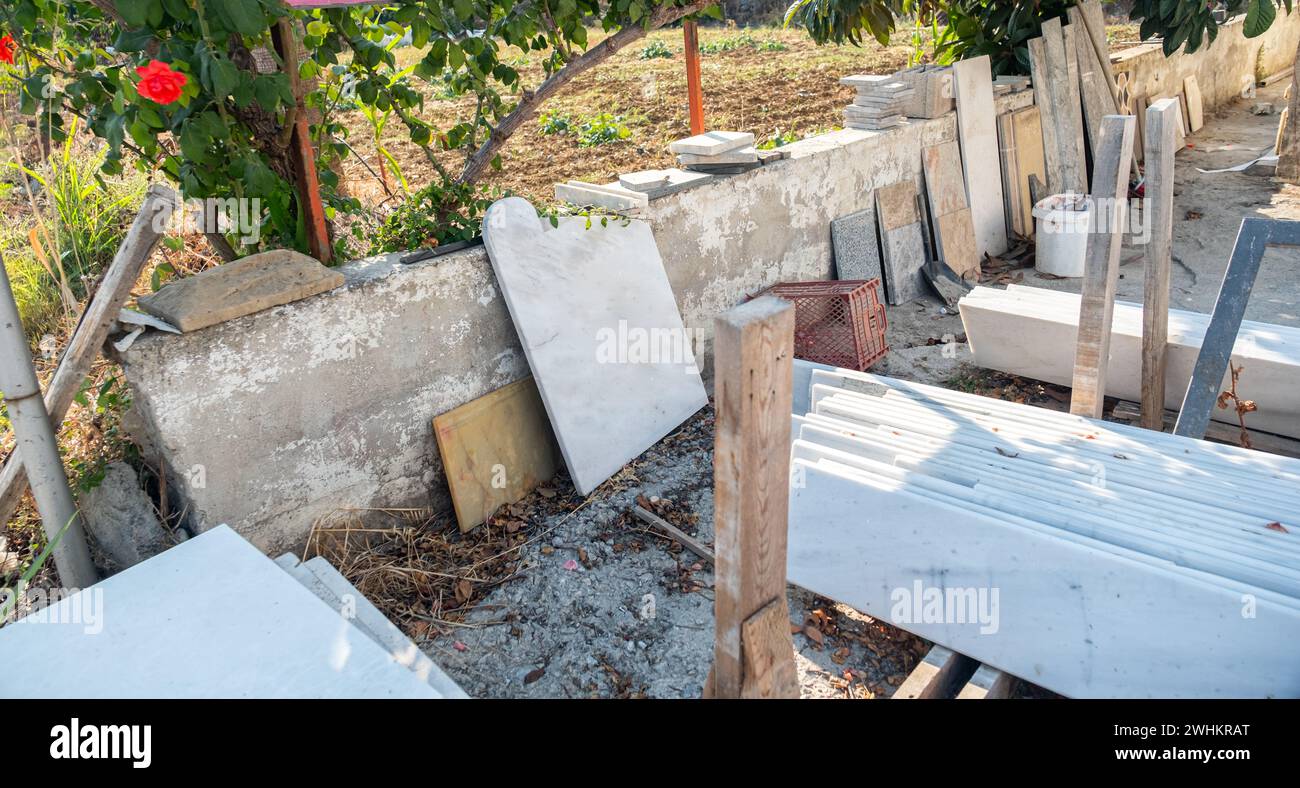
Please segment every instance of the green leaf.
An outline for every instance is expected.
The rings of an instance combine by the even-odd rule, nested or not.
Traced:
[[[116,6],[126,24],[131,27],[143,27],[147,22],[152,4],[152,0],[117,0]]]
[[[1261,35],[1269,29],[1276,17],[1276,7],[1273,0],[1252,0],[1247,9],[1243,30],[1245,37],[1252,38]]]
[[[258,0],[220,0],[220,2],[209,2],[206,7],[214,11],[227,29],[244,35],[253,36],[259,35],[269,29],[269,21]]]

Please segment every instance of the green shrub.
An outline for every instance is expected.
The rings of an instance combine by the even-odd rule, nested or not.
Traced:
[[[565,114],[559,113],[542,113],[539,119],[539,123],[541,132],[546,135],[569,134],[573,133],[576,125],[572,118]]]
[[[435,182],[415,192],[388,215],[372,239],[370,253],[376,254],[408,250],[473,239],[481,235],[481,223],[484,212],[496,198],[503,195],[498,191],[489,194],[488,188],[452,182]]]
[[[660,58],[673,58],[674,54],[673,50],[661,40],[654,40],[641,49],[638,57],[642,60],[646,60]]]
[[[626,140],[631,137],[631,130],[624,122],[623,116],[606,113],[602,113],[586,119],[581,123],[578,129],[579,145],[583,147],[591,147]]]
[[[576,135],[580,147],[594,147],[599,145],[627,140],[631,137],[631,131],[626,122],[624,116],[610,113],[601,113],[593,116],[575,117],[560,113],[545,113],[539,118],[540,130],[544,135]]]

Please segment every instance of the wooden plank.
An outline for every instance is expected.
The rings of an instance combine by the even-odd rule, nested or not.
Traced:
[[[1253,449],[1263,452],[1296,458],[1300,458],[1300,440],[1247,428],[1246,432]],[[1212,420],[1208,423],[1204,438],[1205,440],[1237,446],[1241,446],[1241,429],[1233,425]],[[1116,421],[1137,424],[1142,417],[1139,403],[1120,401],[1110,414]],[[1176,411],[1165,409],[1163,413],[1161,432],[1172,432],[1177,418]]]
[[[774,600],[744,622],[741,641],[744,675],[741,696],[745,698],[799,698],[798,678],[793,657],[793,650],[788,607],[783,592],[780,598]]]
[[[779,632],[762,631],[781,642],[762,644],[772,655],[780,652],[793,662],[793,642],[789,632],[786,589],[789,441],[791,423],[794,308],[787,300],[764,296],[734,308],[715,320],[715,386],[714,523],[716,564],[714,665],[707,691],[715,698],[736,698],[753,685],[744,667],[742,647],[744,623],[771,604],[780,610],[765,614],[785,618]],[[799,697],[798,684],[782,680],[764,688],[768,697]],[[770,668],[767,673],[786,678],[784,669]]]
[[[1017,678],[988,665],[981,664],[968,681],[956,694],[956,699],[1007,699],[1013,695],[1019,682]]]
[[[154,247],[169,223],[172,213],[180,208],[180,199],[174,190],[156,183],[149,188],[139,212],[90,300],[45,392],[44,402],[54,428],[58,430],[100,351],[151,254]],[[27,478],[16,450],[0,473],[0,522],[7,522],[16,510],[27,487]]]
[[[519,500],[540,484],[550,479],[563,464],[546,412],[533,378],[529,376],[434,418],[433,429],[460,531],[466,532],[481,524],[502,506]]]
[[[1188,128],[1191,133],[1195,133],[1201,129],[1204,123],[1204,112],[1202,96],[1196,76],[1192,74],[1187,76],[1184,81],[1184,92],[1187,102],[1187,108]]]
[[[977,661],[936,644],[930,650],[893,694],[890,699],[939,699],[952,698],[973,674],[979,665]]]
[[[705,545],[653,513],[638,505],[633,507],[633,514],[647,524],[653,527],[669,538],[678,542],[698,556],[712,563],[716,560],[713,551]]]
[[[1248,217],[1243,219],[1189,383],[1175,427],[1175,434],[1196,438],[1203,437],[1219,394],[1248,300],[1267,246],[1300,246],[1300,221],[1271,220],[1258,217]]]
[[[1152,232],[1145,249],[1145,275],[1143,297],[1142,374],[1141,392],[1142,412],[1141,427],[1160,430],[1164,411],[1167,352],[1169,298],[1172,256],[1172,237],[1174,177],[1178,108],[1175,99],[1164,99],[1149,107],[1146,114],[1146,140],[1145,221]]]
[[[1120,113],[1106,81],[1109,77],[1104,73],[1093,48],[1093,43],[1083,24],[1082,12],[1076,7],[1067,10],[1070,25],[1067,29],[1072,31],[1078,64],[1079,84],[1087,139],[1095,155],[1100,131],[1101,119],[1106,115]]]
[[[297,102],[295,109],[289,113],[292,120],[291,146],[290,150],[298,199],[303,212],[309,252],[316,259],[327,265],[331,262],[333,251],[329,239],[324,207],[321,198],[315,151],[311,143],[309,121],[299,77],[299,45],[292,20],[286,18],[280,20],[272,30],[274,44],[283,64],[283,69]]]
[[[684,20],[683,24],[684,46],[690,125],[692,135],[704,134],[706,130],[703,105],[700,57],[697,23],[692,20]]]
[[[1077,87],[1077,65],[1072,70],[1067,61],[1060,18],[1043,22],[1041,36],[1028,42],[1032,80],[1035,91],[1035,102],[1040,110],[1047,176],[1047,187],[1050,195],[1069,191],[1083,193],[1086,189],[1080,155],[1082,128],[1081,110]]]
[[[1071,136],[1067,138],[1067,145],[1072,137],[1074,145],[1073,160],[1075,182],[1082,188],[1087,186],[1087,145],[1083,120],[1082,99],[1080,88],[1077,35],[1078,31],[1071,26],[1061,28],[1062,47],[1066,64],[1067,81],[1064,87],[1064,114],[1069,124],[1068,129]]]
[[[1108,365],[1114,297],[1118,276],[1119,256],[1127,210],[1127,192],[1132,144],[1136,120],[1131,116],[1110,115],[1103,118],[1091,194],[1093,205],[1092,226],[1088,234],[1070,410],[1072,414],[1101,418]]]

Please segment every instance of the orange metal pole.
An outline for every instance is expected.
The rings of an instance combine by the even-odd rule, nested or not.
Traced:
[[[272,31],[274,44],[282,59],[297,103],[291,140],[291,158],[294,165],[297,194],[303,210],[308,249],[312,256],[326,264],[331,262],[332,253],[320,191],[315,152],[310,139],[309,125],[298,78],[298,46],[292,22],[280,20]]]
[[[691,134],[702,134],[705,130],[698,35],[696,22],[687,20],[683,24],[685,57]]]

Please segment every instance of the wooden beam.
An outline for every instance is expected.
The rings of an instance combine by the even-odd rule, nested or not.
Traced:
[[[180,208],[180,199],[174,191],[164,185],[153,185],[148,190],[139,212],[88,304],[45,392],[44,400],[53,428],[57,432],[99,353],[113,324],[129,296],[159,238],[165,230],[173,212]],[[0,522],[7,522],[13,515],[27,488],[27,478],[16,449],[0,473]]]
[[[1133,116],[1108,115],[1103,118],[1100,131],[1091,192],[1092,214],[1086,242],[1085,263],[1070,413],[1101,419],[1105,391],[1115,293],[1118,275],[1120,249],[1126,220],[1128,177],[1135,125]]]
[[[936,644],[930,650],[893,694],[890,699],[951,699],[974,674],[980,663],[973,659]]]
[[[311,142],[309,122],[299,78],[298,43],[291,18],[283,18],[273,28],[273,41],[297,102],[296,111],[292,113],[291,158],[294,168],[296,189],[301,209],[310,254],[321,262],[328,265],[332,258],[324,207],[321,199],[315,152]]]
[[[678,542],[695,554],[711,563],[715,561],[714,552],[705,545],[643,507],[636,505],[633,509],[633,514],[648,525],[658,530],[666,537]]]
[[[687,19],[683,23],[684,45],[691,134],[697,135],[706,132],[704,117],[700,57],[697,23]]]
[[[1168,321],[1172,252],[1173,195],[1175,181],[1174,158],[1177,147],[1177,115],[1180,110],[1176,99],[1166,98],[1156,102],[1147,109],[1145,124],[1146,177],[1145,184],[1145,220],[1152,233],[1145,249],[1145,268],[1142,347],[1141,426],[1148,429],[1161,430],[1164,410],[1167,360]]]
[[[715,567],[715,656],[706,695],[719,698],[799,696],[786,595],[786,562],[794,313],[793,304],[775,297],[763,297],[735,307],[715,321],[715,406],[714,505]]]

